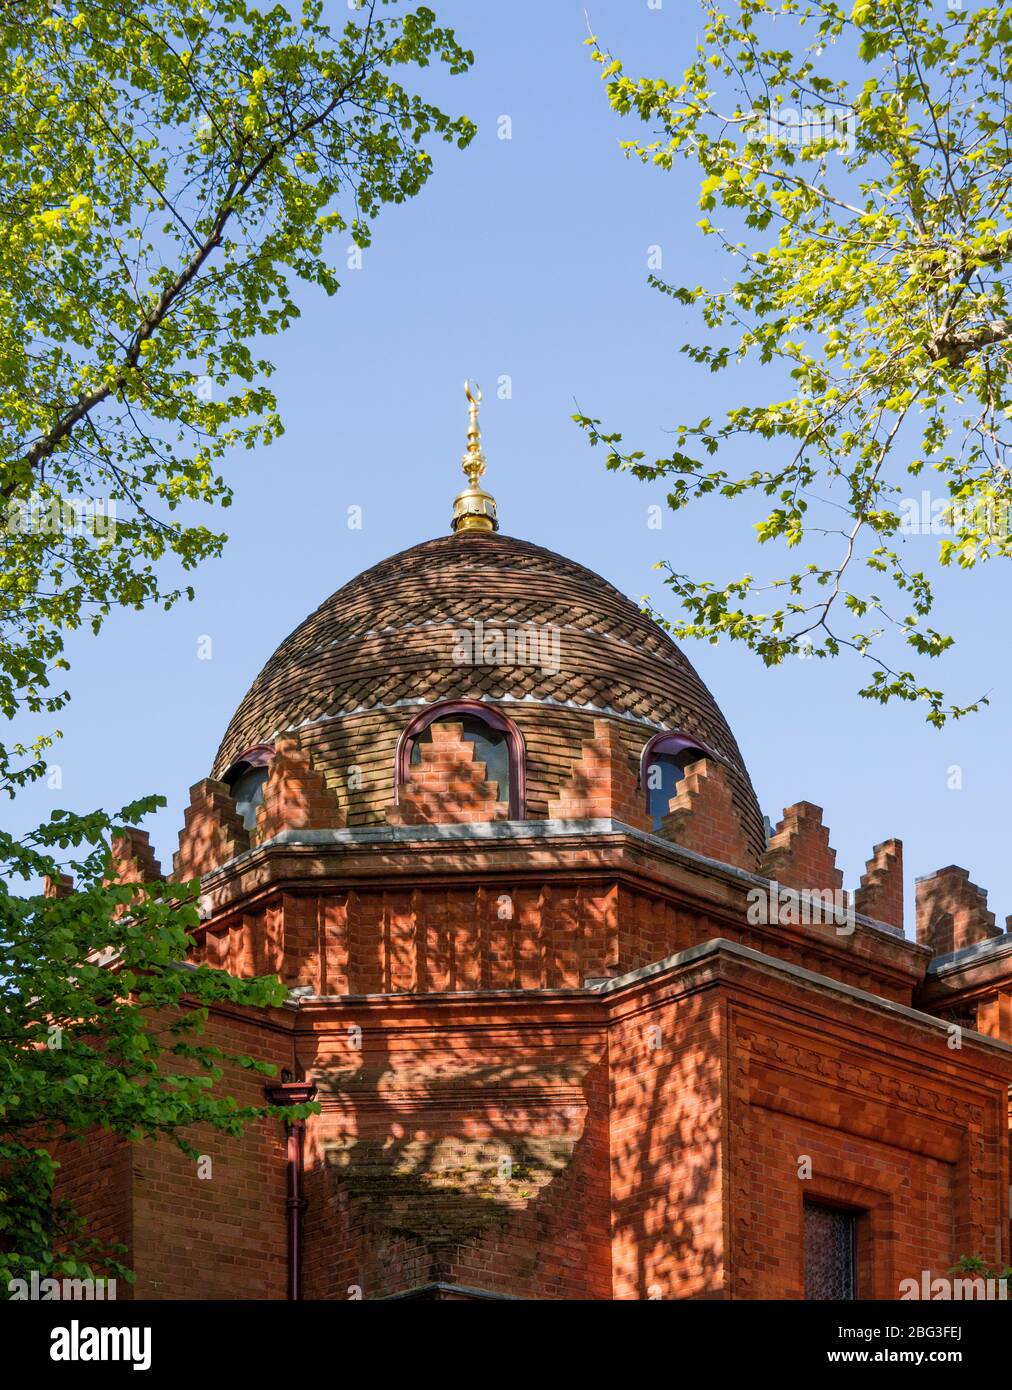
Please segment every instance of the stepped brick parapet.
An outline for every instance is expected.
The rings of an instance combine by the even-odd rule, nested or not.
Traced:
[[[345,816],[324,775],[316,769],[310,752],[304,748],[297,735],[284,735],[276,740],[268,777],[263,787],[263,799],[256,812],[255,840],[261,843],[288,829],[334,828],[345,824]]]
[[[949,1277],[962,1255],[1003,1267],[1009,1263],[1009,1088],[1012,1081],[1012,949],[965,870],[947,869],[918,885],[917,941],[903,937],[902,846],[879,843],[850,901],[818,806],[797,802],[769,837],[741,753],[713,697],[670,637],[613,586],[571,561],[497,533],[463,530],[377,564],[313,611],[269,659],[234,715],[208,778],[194,786],[173,868],[200,888],[189,961],[240,977],[277,975],[285,989],[279,1008],[248,1009],[223,995],[207,1006],[207,1044],[222,1051],[225,1091],[242,1107],[315,1089],[319,1110],[302,1121],[287,1111],[233,1133],[188,1134],[215,1180],[171,1145],[113,1139],[61,1147],[59,1183],[103,1236],[129,1247],[133,1297],[203,1299],[897,1299],[902,1279]],[[479,626],[548,636],[520,653],[456,641]],[[641,769],[656,752],[674,791],[658,831]],[[136,883],[158,870],[149,846],[130,832],[115,854]]]
[[[567,819],[610,818],[647,831],[652,827],[645,808],[645,794],[639,784],[638,772],[629,752],[620,726],[612,721],[599,719],[594,722],[594,738],[584,740],[580,758],[574,763],[571,773],[562,783],[557,794],[549,799],[548,814],[550,818]]]
[[[239,815],[228,786],[211,778],[204,778],[191,788],[189,805],[184,814],[184,827],[179,836],[179,848],[173,859],[173,876],[178,882],[199,878],[250,848],[250,837]]]
[[[464,737],[463,724],[446,720],[431,726],[431,739],[417,742],[421,762],[410,766],[410,780],[400,786],[398,805],[388,812],[388,823],[395,825],[415,825],[460,822],[480,822],[508,818],[509,802],[500,799],[497,783],[488,779],[486,765],[475,757],[475,745]]]
[[[768,877],[796,890],[835,891],[842,889],[843,875],[836,865],[835,851],[830,845],[828,828],[824,825],[822,808],[803,800],[786,808],[783,817],[769,841],[762,862],[762,872]]]
[[[160,881],[163,877],[162,870],[150,841],[149,832],[132,827],[127,827],[116,831],[111,840],[111,879],[122,884],[131,883],[147,884]]]
[[[866,870],[855,893],[855,907],[858,912],[903,930],[904,921],[903,858],[902,841],[891,839],[875,846],[872,858],[867,861]]]
[[[703,758],[688,766],[660,827],[661,836],[707,857],[741,868],[753,870],[757,867],[755,855],[743,830],[741,819],[733,799],[733,790],[724,766],[712,759]]]
[[[952,865],[918,879],[916,885],[916,924],[917,940],[930,948],[935,955],[948,954],[1002,935],[1001,929],[997,927],[994,913],[989,910],[986,892],[970,881],[968,870]]]

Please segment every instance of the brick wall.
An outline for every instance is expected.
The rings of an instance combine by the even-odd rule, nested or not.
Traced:
[[[345,1029],[314,1028],[311,1040],[317,1049],[305,1070],[317,1082],[324,1112],[308,1126],[306,1294],[313,1299],[379,1298],[440,1281],[507,1295],[543,1298],[608,1298],[611,1290],[608,1251],[607,1082],[602,1031],[565,1011],[549,1024],[529,1002],[486,1002],[441,1009],[375,999],[348,1002]]]
[[[137,1144],[132,1150],[135,1297],[164,1299],[284,1299],[286,1283],[285,1207],[286,1187],[284,1128],[279,1122],[261,1122],[248,1128],[242,1138],[232,1138],[202,1126],[187,1134],[202,1155],[210,1160],[210,1177],[200,1177],[198,1165],[167,1140]],[[291,1064],[291,1042],[265,1021],[230,1013],[214,1012],[205,1032],[205,1042],[280,1065]],[[228,1063],[218,1092],[231,1095],[242,1105],[262,1105],[264,1078]]]
[[[841,1000],[821,999],[819,1027],[812,1028],[813,990],[780,980],[757,991],[745,972],[734,969],[729,983],[728,1060],[730,1289],[734,1298],[797,1298],[803,1296],[802,1224],[804,1199],[848,1207],[858,1213],[859,1297],[896,1298],[901,1278],[946,1275],[961,1255],[974,1254],[996,1263],[1008,1260],[1007,1224],[1001,1219],[1008,1188],[1007,1121],[1002,1095],[1008,1065],[970,1049],[949,1051],[945,1030],[926,1031],[883,1016],[849,1010]]]

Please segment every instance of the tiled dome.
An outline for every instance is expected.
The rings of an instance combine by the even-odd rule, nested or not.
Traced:
[[[533,544],[497,534],[464,532],[424,542],[373,566],[333,594],[277,648],[238,707],[215,758],[214,775],[220,777],[240,754],[286,730],[300,727],[322,750],[322,769],[327,772],[328,744],[340,724],[371,739],[372,722],[362,716],[382,714],[402,729],[422,705],[446,699],[479,699],[496,705],[517,722],[527,740],[529,760],[560,757],[560,748],[538,754],[537,726],[562,727],[557,716],[563,711],[582,714],[589,727],[594,717],[617,716],[629,727],[631,748],[662,729],[689,734],[728,762],[745,830],[760,854],[764,843],[762,817],[736,742],[714,699],[678,646],[614,586],[579,564]],[[558,629],[558,659],[542,664],[467,665],[453,659],[461,631],[471,632],[479,620],[486,632],[531,624]],[[333,756],[341,764],[358,755],[346,742]]]

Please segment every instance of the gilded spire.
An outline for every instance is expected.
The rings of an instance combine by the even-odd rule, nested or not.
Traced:
[[[482,394],[476,383],[467,379],[463,385],[469,408],[469,420],[466,449],[461,465],[470,485],[454,500],[452,526],[453,531],[475,531],[492,532],[498,530],[495,499],[478,485],[486,469],[486,461],[481,449],[481,436],[478,415]]]

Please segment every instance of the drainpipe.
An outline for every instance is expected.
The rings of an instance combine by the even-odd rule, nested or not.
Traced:
[[[304,1119],[296,1118],[285,1120],[287,1143],[287,1261],[288,1267],[287,1296],[290,1301],[299,1301],[302,1296],[302,1271],[303,1217],[308,1204],[303,1194],[304,1155],[303,1151]],[[296,1106],[315,1100],[317,1089],[313,1083],[292,1081],[290,1070],[284,1069],[281,1074],[281,1084],[265,1086],[264,1093],[269,1103],[276,1106]]]

